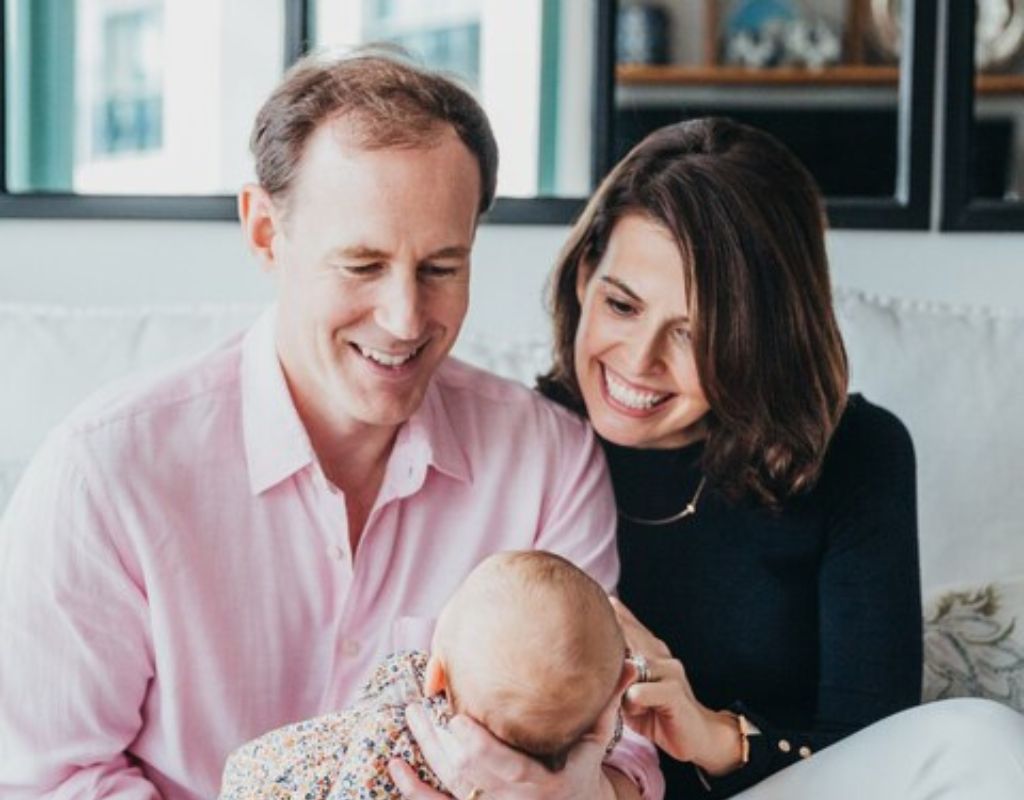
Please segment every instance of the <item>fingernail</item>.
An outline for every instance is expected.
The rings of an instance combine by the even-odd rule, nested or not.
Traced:
[[[388,764],[388,771],[397,787],[403,794],[407,792],[412,788],[409,784],[407,776],[404,769],[405,765],[400,759],[392,759]]]
[[[424,722],[423,709],[419,704],[414,703],[407,706],[405,710],[407,722],[410,726],[414,727],[422,725]]]

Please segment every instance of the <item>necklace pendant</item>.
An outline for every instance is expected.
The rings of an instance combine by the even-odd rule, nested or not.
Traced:
[[[620,517],[634,523],[643,525],[656,526],[668,524],[681,520],[696,514],[697,508],[697,504],[706,483],[706,476],[703,476],[691,501],[679,512],[671,516],[658,519],[651,519],[633,516],[626,513],[620,509],[618,513]]]

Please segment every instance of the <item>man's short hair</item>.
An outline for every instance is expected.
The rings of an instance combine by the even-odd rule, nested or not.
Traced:
[[[274,197],[286,197],[293,184],[308,139],[324,121],[343,118],[350,123],[356,145],[368,149],[429,147],[435,143],[449,125],[478,161],[481,180],[480,214],[488,209],[495,198],[498,158],[497,145],[486,114],[470,92],[446,76],[413,65],[397,51],[385,53],[378,49],[361,49],[345,56],[308,55],[292,66],[257,114],[250,141],[258,183]]]

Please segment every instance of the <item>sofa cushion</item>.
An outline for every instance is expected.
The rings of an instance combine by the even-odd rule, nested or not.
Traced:
[[[910,429],[917,451],[922,575],[926,593],[933,587],[952,583],[979,582],[1024,572],[1024,540],[1014,528],[1024,516],[1024,494],[1016,484],[1024,469],[1024,316],[885,298],[837,289],[836,304],[851,360],[852,387],[899,415]],[[205,305],[185,307],[77,308],[0,304],[0,361],[4,366],[6,388],[0,399],[0,510],[24,465],[47,431],[98,386],[125,374],[207,348],[247,325],[260,312],[260,306]],[[529,384],[549,363],[550,333],[524,321],[523,330],[503,332],[500,337],[479,324],[462,332],[454,352],[471,362]]]
[[[837,311],[850,357],[852,388],[897,414],[909,428],[916,449],[922,576],[926,597],[934,587],[950,584],[980,583],[1024,572],[1024,537],[1020,526],[1024,515],[1024,494],[1019,485],[1024,472],[1024,315],[876,297],[857,292],[836,291]]]
[[[971,587],[962,586],[937,590],[925,607],[924,648],[925,655],[923,699],[927,701],[952,697],[986,697],[1024,711],[1024,574],[1013,578]]]

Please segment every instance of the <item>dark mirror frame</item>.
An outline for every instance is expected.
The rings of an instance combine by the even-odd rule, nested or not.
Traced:
[[[902,9],[902,42],[898,98],[897,171],[895,192],[892,198],[877,199],[826,197],[826,205],[831,226],[837,228],[882,229],[929,229],[931,216],[934,92],[937,43],[937,8],[934,0],[905,0]]]
[[[904,5],[903,48],[899,88],[898,161],[897,186],[893,198],[826,198],[830,224],[836,228],[925,229],[929,227],[931,182],[933,93],[936,44],[936,4],[930,0],[909,0]],[[229,220],[237,219],[235,196],[86,195],[70,193],[8,193],[6,171],[6,81],[0,82],[0,217],[25,218]],[[616,0],[595,0],[597,19],[594,71],[593,138],[594,148],[592,172],[594,186],[612,165],[612,125],[615,84],[614,56]],[[499,198],[484,221],[499,224],[571,224],[584,205],[584,198]],[[285,0],[285,57],[288,65],[306,51],[311,31],[311,13],[307,0]],[[0,66],[5,65],[5,7],[0,0]]]
[[[945,49],[944,127],[945,133],[941,229],[951,231],[1024,231],[1024,201],[1010,201],[978,198],[973,195],[969,175],[973,156],[975,121],[975,68],[974,64],[976,3],[959,0],[943,0],[946,24]]]

